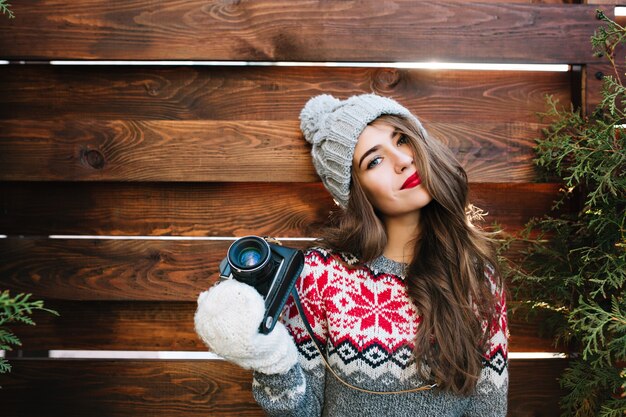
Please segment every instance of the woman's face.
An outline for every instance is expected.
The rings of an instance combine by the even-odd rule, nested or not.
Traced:
[[[398,132],[394,132],[394,128],[388,124],[381,122],[375,122],[366,127],[359,137],[355,149],[353,160],[353,168],[366,195],[371,204],[384,215],[388,217],[405,215],[419,210],[430,202],[432,198],[421,182],[416,166],[412,149],[408,143],[409,139]]]

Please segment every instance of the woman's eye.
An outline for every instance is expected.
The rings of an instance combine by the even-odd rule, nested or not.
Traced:
[[[403,144],[407,144],[408,142],[408,137],[406,135],[402,134],[401,134],[398,140],[397,144],[399,145]]]
[[[367,166],[367,169],[370,169],[374,167],[379,164],[382,160],[382,158],[380,157],[376,157],[369,162]]]

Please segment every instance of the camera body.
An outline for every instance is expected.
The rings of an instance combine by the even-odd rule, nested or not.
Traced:
[[[220,279],[235,279],[241,282],[252,286],[262,295],[265,301],[265,313],[259,329],[260,333],[267,334],[272,331],[304,265],[304,254],[299,250],[282,246],[268,241],[269,239],[256,236],[247,236],[238,239],[232,243],[228,250],[227,255],[220,263]]]

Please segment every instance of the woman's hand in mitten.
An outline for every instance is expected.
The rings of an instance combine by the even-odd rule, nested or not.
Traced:
[[[258,332],[265,310],[265,304],[263,298],[253,287],[235,280],[231,279],[218,284],[198,296],[198,306],[194,319],[196,332],[212,351],[226,359],[247,369],[252,369],[265,374],[286,373],[297,361],[297,350],[293,341],[284,325],[279,322],[267,336]]]

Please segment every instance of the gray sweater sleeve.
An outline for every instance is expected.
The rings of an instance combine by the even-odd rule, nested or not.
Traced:
[[[464,416],[467,417],[505,417],[507,413],[508,372],[507,368],[502,371],[502,375],[497,376],[504,381],[500,386],[494,383],[492,374],[493,370],[483,369],[477,387],[476,393],[470,398],[470,402]]]
[[[257,402],[269,416],[300,417],[306,417],[321,416],[324,403],[324,381],[323,368],[305,371],[300,364],[297,364],[284,374],[268,375],[254,372],[253,393]]]
[[[464,416],[469,417],[504,417],[507,413],[507,398],[509,381],[508,366],[508,331],[506,297],[503,288],[496,288],[492,280],[492,290],[497,300],[496,304],[497,316],[489,325],[490,331],[490,337],[488,348],[483,357],[483,368],[477,386],[475,394],[471,396],[469,405]]]
[[[294,300],[290,297],[281,316],[282,320],[293,338],[298,350],[298,362],[284,374],[277,374],[269,375],[255,372],[253,382],[253,394],[257,402],[269,416],[295,416],[300,417],[321,416],[324,406],[325,368],[321,357],[296,308]],[[327,338],[327,328],[325,314],[319,293],[319,287],[305,257],[305,265],[296,285],[302,307],[316,339],[320,346],[326,346]]]

